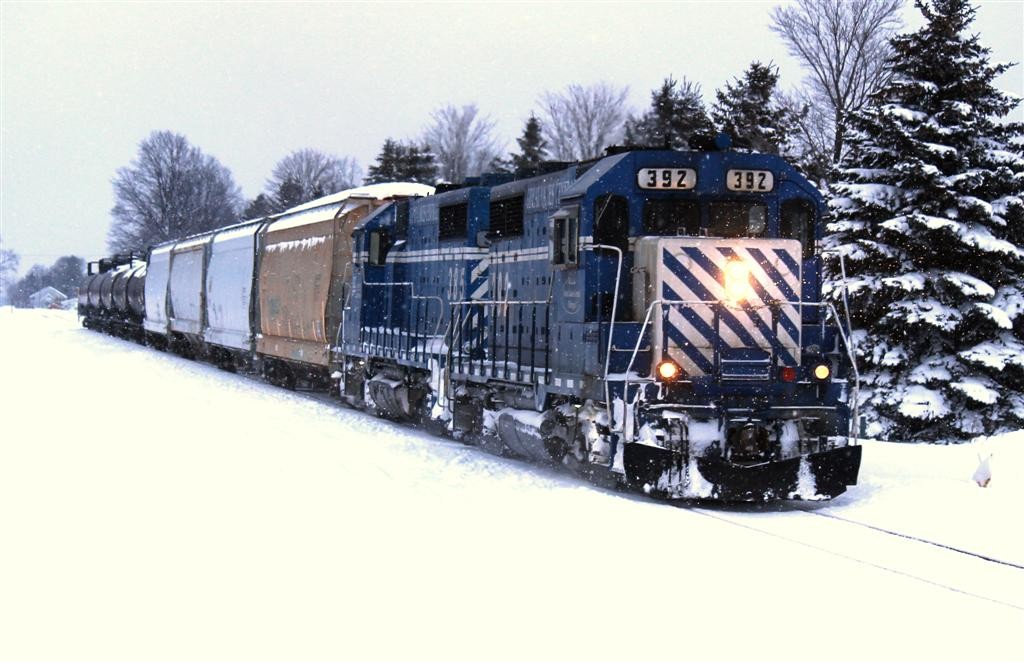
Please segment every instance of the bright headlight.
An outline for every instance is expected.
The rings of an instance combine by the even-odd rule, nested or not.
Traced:
[[[827,365],[823,364],[818,364],[814,369],[814,376],[819,380],[825,380],[829,378],[831,374],[831,370]]]
[[[679,366],[674,361],[666,359],[660,362],[656,367],[657,376],[661,381],[668,382],[674,381],[680,377],[682,372]]]
[[[724,283],[726,298],[729,303],[740,304],[749,297],[751,292],[750,279],[750,269],[748,265],[741,260],[730,260],[725,264],[724,273]]]

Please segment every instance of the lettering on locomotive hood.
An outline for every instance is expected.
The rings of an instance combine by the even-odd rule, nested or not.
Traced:
[[[527,190],[525,198],[525,210],[528,212],[533,212],[555,208],[559,206],[562,194],[571,186],[571,181],[561,180],[545,185],[533,187]]]

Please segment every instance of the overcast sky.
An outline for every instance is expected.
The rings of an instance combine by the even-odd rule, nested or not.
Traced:
[[[115,170],[133,160],[139,142],[155,129],[176,131],[229,168],[248,199],[258,194],[275,163],[289,152],[306,147],[356,158],[363,170],[373,162],[384,139],[418,137],[435,107],[474,102],[495,120],[509,151],[542,91],[602,81],[630,88],[630,102],[637,111],[648,103],[650,90],[669,74],[699,82],[709,102],[720,85],[741,74],[752,60],[772,61],[780,67],[782,88],[795,87],[805,74],[768,27],[774,1],[662,3],[355,4],[351,3],[0,3],[0,240],[22,256],[21,271],[69,253],[93,259],[105,254]],[[974,28],[997,61],[1024,61],[1024,0],[980,2]],[[1024,74],[1018,65],[998,81],[1001,88],[1021,96]],[[904,15],[909,29],[922,23],[911,4]]]

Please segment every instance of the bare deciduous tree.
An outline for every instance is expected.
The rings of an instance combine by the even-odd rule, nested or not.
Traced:
[[[355,160],[349,157],[339,157],[323,153],[314,149],[307,148],[295,151],[280,160],[275,166],[271,176],[265,183],[264,190],[268,197],[276,203],[277,211],[343,190],[357,186],[362,178],[362,171]],[[282,196],[282,191],[286,191],[287,195]]]
[[[559,93],[546,92],[541,96],[540,104],[545,133],[549,141],[548,149],[555,159],[566,161],[591,159],[599,156],[606,147],[619,140],[628,114],[625,103],[629,88],[617,88],[603,82],[590,86],[572,84]]]
[[[9,286],[12,285],[16,277],[20,261],[18,254],[14,250],[4,248],[0,250],[0,299],[3,299]]]
[[[788,92],[778,91],[779,102],[790,110],[794,125],[790,149],[787,155],[802,169],[805,174],[817,183],[826,178],[832,163],[832,151],[834,147],[834,118],[827,101],[817,98],[807,85]]]
[[[495,123],[488,117],[480,117],[476,104],[468,104],[460,109],[450,105],[438,109],[431,114],[432,123],[424,133],[423,139],[432,149],[437,161],[442,179],[449,182],[460,183],[467,177],[479,175],[489,164],[504,151],[493,134]]]
[[[184,136],[167,131],[153,133],[140,143],[138,156],[129,166],[118,169],[113,185],[116,203],[111,212],[113,219],[108,235],[108,247],[115,252],[141,251],[149,245],[225,226],[235,222],[243,198],[230,172],[215,159],[190,144]]]
[[[887,59],[890,53],[889,38],[901,25],[899,14],[904,0],[796,0],[795,4],[773,8],[771,29],[784,40],[791,54],[798,58],[812,72],[807,93],[814,101],[826,101],[832,116],[830,156],[833,162],[838,161],[843,149],[843,132],[847,115],[862,108],[870,95],[885,86],[888,80]]]

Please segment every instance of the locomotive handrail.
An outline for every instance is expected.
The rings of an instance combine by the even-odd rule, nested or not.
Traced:
[[[855,375],[855,389],[856,397],[854,403],[854,411],[851,423],[851,436],[856,438],[859,433],[859,397],[860,377],[856,362],[856,341],[854,337],[852,322],[848,300],[848,288],[844,254],[838,247],[823,251],[823,253],[832,253],[838,256],[839,262],[842,288],[841,289],[842,300],[849,337],[843,334],[842,326],[838,325],[848,352],[849,359]],[[838,321],[839,317],[838,313],[832,305],[833,313]]]
[[[839,258],[842,280],[842,289],[843,305],[847,324],[850,334],[848,342],[844,337],[844,341],[847,345],[851,363],[853,367],[856,379],[855,387],[856,393],[853,418],[851,422],[852,431],[855,435],[859,435],[859,372],[856,365],[856,342],[853,335],[853,330],[848,301],[848,291],[845,264],[845,256],[841,251],[837,251]]]
[[[351,298],[353,293],[353,289],[347,281],[343,287],[343,291],[345,294],[343,303],[341,309],[341,318],[339,324],[338,330],[336,334],[335,347],[339,347],[343,346],[344,340],[344,325],[346,313],[351,307]]]
[[[443,316],[440,314],[444,307],[444,303],[441,297],[433,295],[417,295],[415,292],[415,284],[411,282],[382,282],[368,281],[362,280],[363,285],[386,287],[406,286],[410,287],[410,298],[414,300],[437,301],[439,306],[438,317],[432,334],[428,338],[435,339],[439,337],[438,334]],[[351,307],[348,305],[342,307],[341,319],[336,337],[336,346],[343,349],[344,335],[345,312]],[[347,374],[347,369],[343,362],[343,379]],[[426,344],[424,345],[423,354],[429,354]],[[349,301],[352,293],[350,289],[349,294]]]
[[[453,301],[449,302],[449,306],[482,305],[546,305],[552,303],[548,300],[464,300],[460,301]]]
[[[836,322],[836,327],[843,342],[853,372],[854,382],[850,395],[852,413],[848,438],[855,439],[856,426],[859,419],[859,387],[860,377],[855,358],[854,349],[851,343],[852,334],[848,336],[841,325],[839,315],[834,305],[830,302],[777,301],[772,303],[807,307],[824,308],[827,312],[831,312]],[[627,399],[630,384],[634,382],[630,377],[646,331],[651,323],[651,316],[655,308],[668,304],[673,307],[700,305],[718,306],[725,305],[722,301],[712,300],[673,300],[655,299],[648,307],[626,370],[622,374],[621,379],[613,379],[606,374],[606,388],[608,381],[621,381],[624,385],[623,401]],[[632,429],[623,421],[622,429],[627,441],[632,441]],[[756,307],[769,307],[769,303]],[[627,406],[626,416],[630,410]],[[643,381],[653,381],[649,379]]]
[[[447,354],[448,362],[447,369],[451,371],[451,366],[454,361],[454,348],[461,343],[463,335],[462,328],[465,322],[462,311],[463,307],[484,306],[503,307],[514,306],[521,306],[520,310],[526,306],[545,306],[550,308],[551,302],[550,298],[545,300],[513,300],[489,299],[450,301],[448,305],[459,310],[459,323],[455,325],[455,311],[451,316],[450,327],[457,326],[457,332],[453,331]],[[522,357],[520,348],[520,357],[515,363],[517,371],[522,371]],[[531,373],[536,372],[536,366],[533,366],[533,354],[536,350],[534,346],[531,350]],[[508,371],[508,358],[506,345],[506,356],[504,360],[506,376]],[[496,357],[496,353],[492,353],[492,370]],[[546,365],[543,370],[545,375],[551,370]],[[546,345],[545,356],[550,352],[550,347]],[[462,350],[460,350],[460,369],[462,361]],[[448,337],[447,329],[444,337]],[[470,363],[472,371],[472,357]]]
[[[852,335],[853,330],[848,301],[848,292],[845,262],[845,257],[843,252],[836,250],[839,258],[842,281],[842,291],[843,305],[847,323],[847,327],[850,329],[851,337],[851,341],[854,352],[856,351],[855,342]]]
[[[369,282],[364,280],[362,284],[366,285],[388,287],[406,286],[410,287],[410,298],[416,300],[433,300],[438,302],[440,309],[443,310],[444,302],[440,296],[432,295],[417,295],[415,292],[415,284],[411,282]],[[434,333],[429,337],[436,338],[440,327],[441,319],[440,315],[435,325]]]
[[[600,244],[585,244],[582,250],[612,250],[617,254],[617,262],[615,286],[612,304],[611,319],[609,324],[608,339],[603,376],[608,423],[611,424],[612,420],[610,389],[608,382],[608,378],[614,331],[617,315],[617,306],[619,295],[623,258],[623,253],[621,249],[615,246]]]
[[[834,306],[831,302],[824,302],[818,305],[826,305],[837,321],[837,328],[847,350],[847,354],[854,377],[854,382],[852,393],[853,411],[850,426],[851,427],[849,436],[852,438],[858,438],[859,430],[859,399],[860,379],[859,370],[856,363],[855,348],[853,344],[852,327],[848,336],[839,323],[839,316]]]
[[[391,287],[408,286],[410,289],[410,298],[414,300],[432,301],[437,301],[439,306],[438,316],[433,333],[428,337],[435,340],[438,336],[438,333],[442,319],[441,311],[444,309],[444,302],[441,297],[434,295],[417,295],[415,292],[415,284],[411,282],[369,282],[364,280],[362,284],[367,285],[385,287]],[[426,345],[424,345],[423,354],[428,354]]]

